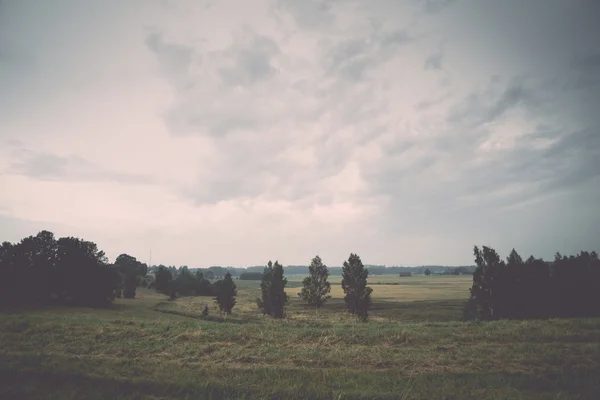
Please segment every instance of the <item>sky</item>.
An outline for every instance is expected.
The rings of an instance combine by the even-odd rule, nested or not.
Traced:
[[[582,250],[600,250],[600,23],[600,2],[593,0],[365,0],[221,0],[217,1],[123,0],[4,0],[0,2],[0,240],[15,242],[46,228],[58,237],[75,236],[96,242],[111,260],[123,252],[156,264],[204,267],[211,265],[251,266],[277,259],[285,265],[308,264],[317,253],[327,265],[341,265],[353,251],[368,265],[473,265],[473,245],[491,245],[505,258],[513,247],[525,257],[532,255],[551,260],[557,251],[570,255]]]

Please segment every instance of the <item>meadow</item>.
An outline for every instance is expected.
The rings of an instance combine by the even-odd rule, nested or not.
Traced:
[[[302,277],[290,275],[287,292],[290,298],[285,320],[273,320],[260,314],[254,301],[259,294],[259,282],[235,280],[238,287],[237,304],[231,316],[222,317],[210,297],[181,297],[174,301],[152,290],[137,288],[137,299],[117,299],[110,309],[56,307],[0,312],[0,398],[33,399],[424,399],[600,399],[600,319],[559,319],[522,321],[462,322],[462,313],[472,278],[468,276],[371,276],[369,283],[373,289],[373,304],[368,323],[360,323],[345,312],[339,277],[331,276],[333,299],[318,312],[298,299]],[[210,315],[203,319],[200,312],[209,305]]]

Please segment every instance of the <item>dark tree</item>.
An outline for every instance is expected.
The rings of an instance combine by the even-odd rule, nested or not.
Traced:
[[[262,274],[262,278],[260,287],[261,289],[261,298],[257,298],[257,305],[261,310],[263,314],[268,315],[272,315],[272,311],[270,294],[271,290],[270,289],[273,269],[273,265],[271,261],[269,261]]]
[[[323,264],[321,259],[318,255],[313,258],[309,267],[309,276],[303,280],[303,286],[300,297],[311,305],[315,306],[317,310],[325,304],[327,300],[332,297],[329,294],[331,289],[328,280],[329,272],[328,274],[327,266]]]
[[[275,318],[284,318],[284,307],[288,300],[287,294],[285,292],[285,287],[288,279],[284,278],[284,273],[282,265],[277,261],[273,264],[270,260],[263,271],[263,278],[261,284],[261,298],[257,300],[257,304],[263,313],[264,314],[269,315]]]
[[[504,268],[504,263],[494,249],[483,245],[482,250],[475,246],[474,251],[475,261],[477,266],[473,278],[473,284],[470,290],[471,294],[471,305],[476,308],[471,313],[482,319],[494,319],[500,316],[499,312],[501,309],[499,300],[502,296],[501,288],[497,291],[500,286],[499,280]]]
[[[204,310],[203,308],[202,315],[203,317],[207,317],[209,314],[209,309],[207,305],[205,305]]]
[[[107,265],[107,260],[103,252],[99,251],[95,243],[72,237],[65,237],[57,240],[57,250],[56,265],[54,271],[53,288],[58,298],[64,302],[71,301],[78,304],[95,305],[101,305],[107,303],[116,297],[116,292],[120,286],[120,278],[116,270]]]
[[[557,253],[553,264],[530,256],[525,262],[513,248],[505,264],[493,249],[484,246],[482,250],[475,247],[475,258],[477,265],[473,278],[473,285],[469,302],[467,316],[485,320],[503,318],[533,318],[600,316],[600,263],[595,253],[582,252],[576,256],[565,257]]]
[[[159,292],[164,293],[168,293],[169,285],[173,278],[171,273],[166,267],[161,265],[156,272],[155,283],[155,289]]]
[[[187,266],[183,266],[178,269],[177,276],[174,281],[177,292],[182,295],[192,295],[196,293],[197,283],[196,279],[189,270]]]
[[[427,268],[424,272],[424,273],[426,276],[430,276],[431,275],[431,271],[428,269]]]
[[[371,296],[372,289],[367,286],[368,270],[366,270],[359,256],[351,252],[348,260],[344,262],[343,267],[342,280],[341,284],[345,294],[344,300],[349,311],[358,317],[361,321],[366,322],[368,318],[368,310],[371,304]]]
[[[231,314],[232,310],[236,303],[236,298],[237,292],[235,283],[233,281],[230,273],[226,272],[223,280],[218,281],[216,285],[216,290],[217,294],[215,300],[220,310],[227,315]]]
[[[133,299],[136,295],[136,289],[138,285],[138,277],[146,275],[147,266],[138,261],[136,258],[126,254],[120,254],[115,261],[115,265],[124,276],[124,282],[123,297]]]

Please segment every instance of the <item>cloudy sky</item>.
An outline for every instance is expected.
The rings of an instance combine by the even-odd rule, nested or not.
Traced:
[[[523,254],[552,258],[556,251],[600,250],[600,23],[600,2],[593,0],[370,0],[366,1],[328,0],[177,1],[5,0],[0,3],[0,240],[14,241],[43,229],[95,241],[112,259],[124,251],[146,262],[152,249],[152,262],[200,267],[211,265],[257,266],[273,258],[287,264],[305,264],[318,253],[328,265],[340,265],[350,252],[357,252],[365,263],[393,265],[472,264],[472,245],[492,245],[504,256],[514,247]]]

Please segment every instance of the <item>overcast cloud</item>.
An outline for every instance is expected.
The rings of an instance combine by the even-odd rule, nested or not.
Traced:
[[[328,265],[340,265],[350,252],[357,252],[366,263],[391,265],[472,264],[472,245],[490,244],[505,255],[514,247],[525,256],[532,254],[550,259],[556,251],[600,250],[600,3],[593,0],[478,0],[372,0],[142,1],[5,1],[0,4],[0,240],[14,241],[43,229],[95,241],[112,259],[123,252],[158,263],[205,267],[211,265],[257,266],[275,258],[286,264],[305,264],[318,253]]]

